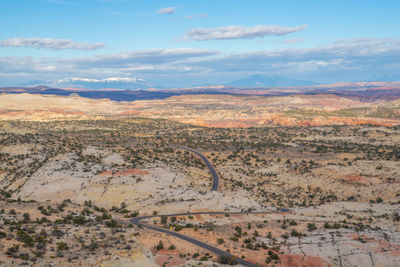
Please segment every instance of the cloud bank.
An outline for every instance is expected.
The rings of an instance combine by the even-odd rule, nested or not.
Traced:
[[[54,80],[66,77],[90,77],[104,82],[108,81],[102,77],[140,77],[154,84],[173,86],[179,83],[186,85],[206,83],[210,81],[220,81],[236,79],[240,75],[244,76],[253,73],[263,73],[286,77],[299,77],[320,82],[328,82],[344,80],[368,79],[373,76],[400,72],[400,39],[351,39],[341,40],[328,44],[305,48],[262,50],[250,52],[224,53],[219,51],[187,48],[139,50],[116,54],[100,55],[65,59],[22,57],[0,57],[0,76],[4,81],[8,76],[11,81],[17,79],[23,80],[50,79]]]
[[[160,49],[140,50],[111,55],[107,55],[74,59],[66,61],[66,63],[71,63],[79,67],[91,67],[95,66],[99,68],[101,67],[110,68],[119,68],[149,64],[156,65],[167,63],[180,62],[178,61],[187,60],[193,58],[202,58],[219,54],[218,51],[200,49],[184,48],[178,48],[174,49]]]
[[[55,50],[69,49],[80,50],[94,50],[102,48],[106,45],[102,43],[89,44],[87,43],[76,42],[71,40],[65,39],[38,38],[15,38],[11,39],[0,40],[0,47],[20,47],[41,48]]]
[[[138,78],[133,78],[115,77],[111,77],[109,78],[102,79],[84,78],[67,78],[56,81],[56,83],[67,83],[74,82],[93,83],[113,83],[117,82],[126,83],[145,82],[145,80]]]
[[[163,14],[167,15],[172,14],[176,12],[176,8],[174,7],[164,7],[166,8],[162,8],[158,10],[157,11],[158,14]]]
[[[237,26],[227,26],[223,27],[206,29],[204,28],[196,28],[188,31],[184,36],[183,40],[188,41],[197,41],[218,40],[241,39],[252,39],[260,37],[269,36],[279,36],[301,31],[308,27],[306,25],[302,25],[295,27],[291,27],[275,25],[260,25],[251,27]]]

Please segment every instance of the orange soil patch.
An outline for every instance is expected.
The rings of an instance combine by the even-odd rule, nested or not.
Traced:
[[[164,249],[157,252],[156,256],[155,254],[155,259],[156,263],[160,266],[172,267],[173,266],[178,266],[178,265],[186,263],[186,260],[179,257],[178,252]]]
[[[68,115],[87,115],[83,112],[79,111],[69,111],[65,109],[57,108],[52,108],[47,111],[50,112],[51,112],[59,114]]]
[[[129,169],[125,171],[119,171],[114,173],[111,171],[105,171],[100,174],[102,176],[106,176],[111,175],[120,176],[137,175],[144,175],[149,174],[148,172],[143,170],[137,169]]]
[[[375,243],[377,246],[373,248],[372,249],[374,253],[388,253],[392,255],[397,257],[400,256],[400,246],[396,244],[390,244],[389,242],[382,240],[377,240],[372,237],[373,236],[363,235],[359,235],[355,233],[353,234],[347,234],[345,235],[354,239],[352,240],[357,240],[360,238],[367,242],[368,243]],[[358,246],[361,248],[367,248],[364,246]]]
[[[371,180],[364,176],[354,175],[356,174],[353,174],[349,175],[344,175],[340,177],[346,181],[348,181],[354,183],[361,183],[365,184],[367,183],[371,183]]]
[[[120,114],[123,115],[127,115],[138,114],[141,112],[137,110],[126,110],[128,111],[124,111]]]
[[[205,221],[202,215],[194,215],[195,220],[200,223],[206,222]]]
[[[305,266],[310,267],[325,267],[332,266],[319,257],[313,256],[294,255],[292,254],[281,254],[283,255],[279,255],[280,263],[281,261],[281,266],[288,267],[301,267]]]

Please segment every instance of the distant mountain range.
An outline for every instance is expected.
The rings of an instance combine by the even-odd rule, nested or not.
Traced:
[[[230,95],[230,92],[225,92],[214,89],[197,89],[193,90],[167,89],[162,90],[150,89],[149,90],[143,89],[136,90],[126,89],[81,89],[72,89],[74,88],[67,89],[53,88],[41,85],[42,86],[30,87],[0,87],[0,93],[16,94],[27,93],[31,94],[52,95],[64,96],[77,95],[87,98],[98,99],[106,98],[115,101],[128,101],[141,100],[160,99],[164,99],[172,96],[185,95],[207,94],[211,95],[216,94],[221,94]]]
[[[18,85],[19,87],[30,88],[44,85],[53,88],[70,88],[93,89],[112,89],[135,90],[141,89],[143,90],[151,88],[164,89],[163,86],[156,85],[139,78],[126,78],[112,77],[110,78],[100,79],[78,78],[72,78],[62,79],[55,81],[48,81],[38,80]],[[319,83],[308,80],[301,80],[284,77],[265,74],[255,74],[253,75],[245,76],[233,81],[225,83],[205,83],[193,85],[185,87],[177,87],[174,89],[181,88],[201,88],[221,86],[229,87],[250,88],[299,87],[304,87],[320,85]],[[400,74],[389,74],[382,76],[377,76],[361,81],[355,81],[351,83],[366,82],[393,82],[400,81]]]
[[[18,85],[24,87],[34,87],[39,86],[44,84],[51,87],[64,88],[73,88],[96,89],[146,89],[154,86],[142,79],[134,78],[114,78],[98,79],[76,78],[69,78],[55,81],[34,81],[27,83]]]
[[[115,101],[130,101],[139,100],[162,99],[174,96],[187,95],[216,95],[237,95],[268,96],[305,95],[329,94],[356,99],[365,102],[385,101],[399,99],[400,97],[400,82],[350,82],[348,83],[337,83],[328,85],[294,86],[288,86],[283,88],[278,86],[252,87],[224,86],[211,86],[187,88],[181,88],[159,89],[152,88],[146,89],[114,89],[116,88],[100,89],[68,88],[61,88],[44,86],[28,87],[0,87],[0,93],[14,94],[27,93],[32,94],[53,95],[68,96],[72,94],[94,99],[105,98]]]
[[[78,95],[82,97],[97,99],[106,98],[115,101],[129,101],[151,99],[162,99],[177,95],[180,95],[174,92],[164,91],[136,90],[105,89],[100,90],[82,89],[66,89],[52,88],[45,86],[37,86],[32,88],[22,87],[6,87],[0,88],[0,93],[18,94],[23,93],[35,94],[50,95],[68,96],[72,94]]]
[[[113,78],[98,79],[78,78],[70,78],[53,81],[45,81],[39,80],[17,85],[21,87],[34,87],[44,85],[55,88],[73,88],[96,89],[142,89],[155,88],[162,89],[161,85],[160,87],[138,78],[119,78],[115,77]],[[207,83],[208,84],[194,85],[189,87],[203,87],[219,85],[228,86],[252,88],[255,87],[284,87],[307,86],[316,85],[318,84],[312,81],[291,79],[284,77],[260,74],[250,75],[228,83],[215,84]]]
[[[239,87],[288,87],[303,86],[307,86],[318,85],[315,82],[306,80],[300,80],[292,79],[284,77],[267,75],[263,74],[256,74],[254,75],[250,75],[231,82],[227,85]]]
[[[400,81],[400,74],[390,74],[386,75],[380,76],[375,76],[369,79],[363,81],[369,82],[373,81],[378,82],[391,82]]]

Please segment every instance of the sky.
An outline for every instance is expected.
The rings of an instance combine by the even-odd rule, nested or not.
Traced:
[[[308,0],[87,0],[0,0],[0,86],[14,86],[36,81],[58,85],[70,81],[114,81],[127,82],[137,81],[157,86],[170,87],[192,86],[207,84],[222,84],[254,74],[277,76],[326,83],[370,80],[382,76],[400,74],[400,1],[396,0],[338,0],[332,1]]]

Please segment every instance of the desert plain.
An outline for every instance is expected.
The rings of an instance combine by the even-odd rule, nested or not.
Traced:
[[[122,101],[86,98],[72,93],[68,96],[23,93],[19,94],[0,93],[0,266],[26,265],[33,266],[220,266],[237,263],[234,258],[225,258],[189,242],[133,223],[131,219],[147,215],[152,217],[142,220],[143,224],[158,227],[196,239],[258,266],[400,266],[400,100],[379,98],[371,100],[334,94],[300,94],[273,96],[214,94],[179,95],[161,99]],[[220,177],[217,190],[212,190],[213,178],[204,161],[186,148],[195,149],[210,162]]]

